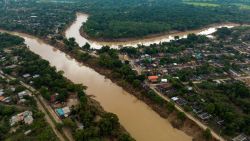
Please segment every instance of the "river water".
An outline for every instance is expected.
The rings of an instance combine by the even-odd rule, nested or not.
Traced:
[[[191,141],[192,138],[181,131],[173,128],[169,122],[165,119],[161,117],[155,112],[147,105],[132,95],[123,90],[122,88],[113,83],[108,79],[105,78],[105,76],[101,75],[91,68],[87,67],[73,59],[69,56],[52,46],[45,43],[41,40],[35,37],[29,35],[16,32],[7,32],[11,34],[17,35],[25,39],[25,43],[29,47],[31,51],[39,55],[44,59],[50,62],[51,66],[55,66],[57,70],[61,70],[64,71],[64,76],[66,77],[75,83],[80,83],[88,87],[86,91],[88,95],[95,95],[94,99],[96,99],[106,111],[114,113],[118,116],[121,123],[125,128],[136,140],[141,141]]]
[[[82,24],[86,22],[89,16],[86,14],[81,13],[77,13],[77,17],[76,19],[69,28],[65,31],[65,35],[67,38],[72,37],[74,37],[75,38],[77,43],[81,46],[85,45],[87,41],[91,46],[91,47],[96,49],[100,49],[102,46],[107,45],[113,48],[118,48],[122,46],[128,46],[137,47],[138,44],[149,45],[154,43],[167,42],[174,39],[175,36],[179,36],[181,38],[186,38],[188,34],[193,33],[201,35],[205,35],[209,37],[213,37],[212,36],[211,34],[215,32],[217,29],[218,28],[222,27],[226,27],[230,28],[235,26],[238,24],[232,24],[234,23],[228,24],[230,23],[226,24],[217,25],[206,28],[196,30],[192,30],[188,31],[175,33],[169,34],[165,34],[158,36],[142,39],[131,40],[120,42],[104,42],[87,39],[81,36],[79,30],[81,28]]]
[[[118,116],[121,123],[125,128],[136,140],[141,141],[191,141],[192,138],[181,131],[173,128],[169,122],[165,119],[161,117],[155,112],[147,105],[132,95],[128,93],[121,88],[92,69],[83,65],[64,53],[58,50],[54,47],[45,43],[41,40],[35,37],[29,35],[16,32],[8,32],[10,33],[24,38],[26,43],[30,50],[39,55],[44,59],[50,62],[51,65],[57,67],[55,69],[64,71],[64,76],[66,77],[75,83],[80,83],[88,87],[87,92],[88,95],[95,95],[94,99],[96,99],[106,111],[114,113]],[[83,45],[87,42],[89,42],[93,48],[99,48],[106,43],[99,43],[94,41],[90,41],[80,36],[79,31],[82,22],[86,21],[88,16],[84,14],[77,14],[77,20],[69,27],[65,33],[67,37],[75,37],[79,45]],[[154,42],[158,43],[162,41],[166,41],[170,39],[170,37],[166,35],[169,38],[158,37],[151,40],[149,39],[141,40],[137,41],[118,43],[107,43],[116,49],[120,44],[132,45],[136,45],[140,43],[147,44]],[[195,33],[204,34],[213,33],[217,28],[209,28]],[[184,36],[187,34],[181,33],[178,35]]]

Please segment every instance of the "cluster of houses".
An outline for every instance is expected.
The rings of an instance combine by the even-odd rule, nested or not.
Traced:
[[[32,84],[33,84],[33,80],[31,80],[39,77],[41,76],[38,74],[36,74],[32,75],[28,73],[24,74],[22,76],[25,80],[27,83]]]
[[[171,100],[172,100],[176,103],[181,106],[187,105],[188,102],[183,98],[176,96],[174,97],[172,97]]]
[[[0,89],[0,102],[6,103],[10,103],[12,100],[13,99],[9,96],[6,96],[5,91],[5,89]],[[15,91],[15,87],[11,86],[10,89],[13,93]]]
[[[152,75],[162,76],[167,75],[175,75],[177,71],[188,69],[186,68],[194,69],[201,66],[206,63],[209,63],[209,65],[219,69],[224,72],[215,72],[210,74],[193,76],[190,79],[193,81],[199,81],[205,79],[214,78],[218,78],[233,77],[231,78],[239,77],[246,73],[249,68],[248,64],[250,64],[250,59],[246,56],[250,53],[247,45],[243,48],[248,50],[246,55],[243,59],[239,59],[234,56],[240,52],[235,46],[223,47],[213,47],[208,44],[201,44],[194,48],[186,48],[177,52],[173,53],[169,53],[161,50],[158,46],[154,47],[157,49],[158,53],[148,54],[144,52],[147,52],[143,49],[139,49],[142,55],[138,56],[133,60],[135,67],[140,68],[141,71],[149,76]],[[225,61],[229,61],[232,64],[239,66],[239,69],[230,68],[230,71],[223,71]],[[240,68],[247,68],[241,71]],[[233,57],[235,59],[229,59]]]
[[[28,90],[27,89],[23,91],[19,92],[15,95],[11,95],[7,94],[3,91],[5,91],[5,89],[0,89],[0,102],[7,103],[9,103],[13,102],[13,97],[15,100],[17,96],[18,100],[18,104],[19,102],[20,104],[26,102],[26,101],[25,97],[28,96],[32,96],[32,93]],[[10,88],[6,88],[12,92],[15,92],[16,88],[13,86],[7,86]]]
[[[0,89],[0,102],[6,103],[10,103],[14,101],[18,100],[17,102],[20,104],[26,102],[26,96],[32,96],[31,92],[28,90],[18,91],[16,94],[16,88],[19,84],[17,84],[12,85],[8,85],[3,88]],[[14,56],[8,57],[8,59],[5,57],[7,53],[8,54],[12,52],[12,50],[8,48],[6,49],[4,49],[0,54],[1,60],[0,58],[1,65],[0,70],[0,75],[2,79],[7,80],[6,77],[7,77],[5,73],[1,70],[8,68],[6,69],[16,69],[22,62],[22,58],[18,56]],[[22,77],[23,78],[31,83],[32,83],[32,80],[28,78],[37,78],[41,76],[37,74],[32,75],[30,74],[23,74]],[[15,95],[11,95],[8,93],[5,92],[7,91],[13,93],[15,93]],[[18,74],[13,71],[14,73],[10,74],[15,76]]]
[[[183,97],[179,95],[176,93],[177,91],[172,85],[171,83],[167,83],[167,81],[164,81],[164,84],[161,80],[161,83],[157,84],[156,85],[156,90],[160,92],[168,97],[174,102],[178,105],[181,106],[185,106],[187,105],[191,107],[193,111],[200,119],[204,121],[209,120],[212,116],[202,110],[196,106],[195,107],[195,103],[191,102],[190,102]],[[187,89],[187,96],[192,96],[196,93],[193,92],[193,87],[189,86],[184,87]],[[205,102],[202,98],[201,101]],[[151,82],[149,78],[148,81],[150,81]]]
[[[0,101],[6,103],[7,103],[11,102],[11,98],[10,97],[6,97],[4,96],[5,92],[4,94],[4,89],[0,89]]]
[[[57,114],[60,118],[65,118],[69,116],[70,112],[71,112],[69,107],[67,105],[66,107],[60,108],[55,109],[55,110]]]
[[[71,111],[69,105],[68,107],[66,103],[63,103],[59,101],[57,101],[57,97],[58,95],[57,93],[53,95],[52,94],[50,98],[50,102],[51,106],[55,109],[54,110],[58,116],[58,117],[63,118],[65,118],[69,116]]]
[[[250,141],[250,137],[246,135],[243,133],[233,138],[232,141]]]
[[[192,112],[199,119],[206,123],[211,122],[215,125],[222,128],[225,124],[224,120],[219,117],[215,115],[211,115],[206,109],[202,103],[206,103],[206,101],[200,97],[195,95],[201,91],[198,87],[198,90],[189,86],[189,82],[180,82],[183,86],[187,86],[186,91],[179,95],[179,90],[175,89],[168,81],[164,79],[165,76],[170,77],[174,77],[180,80],[184,80],[192,82],[195,85],[202,82],[204,80],[213,80],[216,84],[231,83],[239,80],[250,86],[250,61],[249,57],[250,53],[249,44],[242,45],[238,46],[227,45],[223,46],[216,46],[216,43],[220,43],[214,39],[214,44],[207,43],[195,45],[194,47],[186,47],[177,51],[176,49],[172,52],[166,51],[169,47],[164,47],[164,43],[161,45],[157,45],[150,47],[140,48],[139,51],[141,55],[131,56],[133,64],[131,66],[135,68],[133,69],[139,71],[147,76],[147,83],[145,85],[155,86],[157,91],[165,95],[178,105]],[[233,139],[233,141],[245,141],[249,140],[244,134]],[[181,72],[188,73],[185,75],[191,74],[188,78],[188,80],[183,78],[180,74]],[[230,65],[226,66],[225,62],[229,62]],[[210,73],[206,73],[206,69],[210,71]],[[143,87],[147,88],[149,87],[145,86]],[[210,66],[206,67],[205,65]]]
[[[19,98],[19,103],[24,103],[26,101],[25,96],[32,96],[32,93],[30,91],[26,90],[22,91],[17,94]]]
[[[22,122],[29,125],[32,124],[34,119],[33,120],[32,112],[30,111],[25,111],[23,112],[18,114],[11,117],[10,121],[9,121],[11,126],[13,126],[18,123],[21,122]]]
[[[148,75],[148,81],[152,83],[158,83],[156,82],[167,83],[168,81],[169,80],[165,78],[161,78],[161,76],[154,75],[150,75],[149,77]]]

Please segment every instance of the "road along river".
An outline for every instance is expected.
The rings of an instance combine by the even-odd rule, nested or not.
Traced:
[[[132,95],[123,90],[122,88],[113,83],[108,79],[105,78],[105,76],[101,75],[92,69],[81,64],[74,59],[52,46],[47,44],[41,40],[35,37],[29,35],[16,32],[8,32],[8,33],[22,37],[25,39],[25,44],[29,45],[30,50],[39,55],[44,59],[50,62],[50,64],[60,70],[64,71],[64,76],[66,77],[75,83],[80,83],[88,87],[87,94],[96,96],[93,98],[96,99],[106,111],[114,113],[118,116],[121,123],[125,128],[136,140],[141,141],[190,141],[193,139],[183,132],[179,130],[172,127],[168,120],[161,117],[155,112],[147,105]]]
[[[188,34],[193,33],[201,35],[206,35],[211,38],[211,34],[215,32],[217,29],[218,28],[222,27],[226,27],[230,28],[239,25],[231,23],[218,25],[210,26],[210,27],[197,30],[193,30],[182,32],[173,33],[158,35],[160,36],[154,36],[142,39],[138,39],[125,41],[121,42],[107,42],[95,41],[90,39],[84,38],[86,37],[81,36],[79,31],[83,23],[86,22],[89,16],[86,14],[81,13],[77,13],[77,17],[75,21],[69,27],[65,32],[65,36],[68,38],[73,37],[75,38],[77,43],[81,46],[85,45],[86,41],[87,42],[91,45],[91,47],[96,49],[100,49],[102,46],[107,45],[113,48],[118,48],[122,46],[131,46],[135,47],[139,44],[148,45],[155,43],[165,42],[169,42],[169,41],[174,39],[175,36],[180,36],[178,37],[183,38],[187,37]]]

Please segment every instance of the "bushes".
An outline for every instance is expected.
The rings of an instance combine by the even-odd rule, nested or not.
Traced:
[[[117,134],[117,130],[119,126],[120,126],[118,117],[114,114],[110,113],[106,113],[102,118],[99,123],[100,133],[103,135],[115,135]]]
[[[4,48],[13,46],[22,44],[24,43],[24,39],[17,36],[15,36],[5,33],[1,33],[0,31],[0,42],[1,42],[0,46],[0,50]]]
[[[210,129],[207,128],[203,133],[203,136],[207,141],[212,139],[212,135]]]
[[[184,122],[186,118],[186,117],[185,113],[181,112],[178,112],[177,115],[178,120],[181,120],[179,121]]]
[[[146,96],[147,97],[156,103],[162,106],[163,106],[163,105],[165,102],[165,100],[164,100],[159,96],[152,90],[149,91],[145,94]]]

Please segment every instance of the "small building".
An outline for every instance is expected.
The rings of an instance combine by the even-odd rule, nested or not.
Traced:
[[[40,75],[36,74],[31,77],[36,78],[40,77]]]
[[[0,90],[0,96],[3,96],[4,94],[4,92]]]
[[[244,134],[243,133],[239,135],[232,139],[232,141],[249,141],[248,137]]]
[[[63,108],[59,108],[55,110],[58,116],[60,117],[64,117],[64,113],[62,109]]]
[[[230,69],[229,71],[231,75],[238,77],[241,77],[239,76],[241,75],[236,72]]]
[[[26,101],[26,99],[21,99],[20,98],[19,103],[25,103]]]
[[[27,96],[31,94],[26,90],[25,91],[19,92],[18,95],[19,99],[23,99],[24,96]]]
[[[181,106],[186,105],[188,103],[185,99],[181,98],[180,97],[177,101],[176,99],[176,103]]]
[[[157,76],[148,76],[148,80],[151,82],[157,82],[159,77]]]
[[[3,96],[0,96],[0,101],[4,101],[2,100],[6,97]]]
[[[171,100],[176,101],[180,98],[177,97],[172,97]]]
[[[17,67],[17,65],[11,65],[9,66],[4,67],[6,68],[13,69]]]
[[[5,97],[2,101],[6,103],[12,102],[11,101],[11,97]]]
[[[166,79],[161,79],[161,82],[166,83],[169,81]]]
[[[57,101],[57,96],[60,94],[56,93],[50,96],[50,102],[53,103]]]
[[[24,73],[23,78],[27,78],[30,77],[30,74],[25,74]]]
[[[64,116],[67,117],[69,116],[70,112],[70,108],[69,107],[66,107],[62,108],[62,109],[64,113]]]
[[[192,91],[194,89],[190,86],[187,87],[188,91]]]
[[[70,113],[70,111],[69,107],[66,107],[62,108],[58,108],[55,110],[58,116],[62,118],[64,117],[68,117]]]
[[[27,115],[26,117],[25,115],[24,122],[24,123],[29,125],[33,123],[33,117],[29,115]]]
[[[15,87],[11,87],[10,89],[13,93],[16,89]]]
[[[10,121],[10,125],[12,126],[19,122],[23,121],[24,123],[29,125],[33,123],[33,121],[32,112],[30,111],[25,111],[23,112],[11,117]]]
[[[30,134],[32,130],[28,130],[24,132],[24,135],[26,135]]]
[[[56,95],[51,95],[50,98],[50,102],[53,103],[56,101]]]
[[[207,120],[213,116],[207,113],[201,113],[203,114],[199,114],[198,117],[203,120]]]

